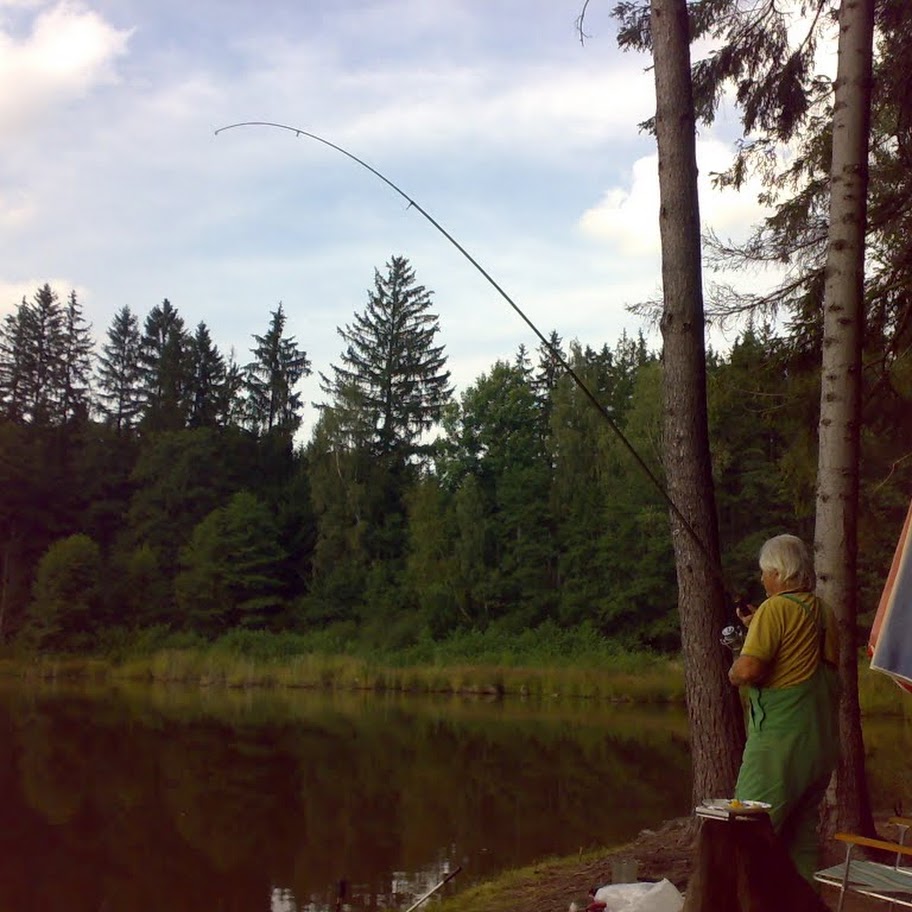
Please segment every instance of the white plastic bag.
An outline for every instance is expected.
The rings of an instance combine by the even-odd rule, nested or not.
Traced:
[[[644,882],[611,885],[602,887],[595,893],[595,899],[606,903],[605,912],[681,912],[684,900],[682,895],[670,881],[664,879],[656,883]]]

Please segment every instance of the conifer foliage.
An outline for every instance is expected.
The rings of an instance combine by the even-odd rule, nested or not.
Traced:
[[[224,359],[213,343],[206,323],[200,322],[189,344],[188,423],[190,427],[215,427],[225,412],[224,401],[227,378],[227,370]]]
[[[142,404],[140,396],[140,334],[138,320],[128,306],[124,306],[116,314],[107,332],[107,341],[103,344],[98,360],[98,378],[97,387],[99,408],[106,421],[119,432],[126,431],[134,427]]]
[[[424,286],[416,284],[415,273],[405,256],[394,256],[386,265],[385,276],[375,269],[374,289],[369,293],[367,306],[351,323],[337,330],[346,344],[339,365],[333,365],[331,378],[321,374],[323,391],[332,398],[331,405],[340,416],[343,433],[350,439],[367,445],[374,455],[384,457],[395,454],[404,461],[423,451],[420,438],[441,418],[441,411],[453,394],[443,346],[434,344],[439,328],[438,317],[430,312],[432,295]]]
[[[140,349],[140,364],[143,383],[143,408],[142,425],[149,430],[176,430],[184,426],[189,409],[188,392],[189,339],[183,319],[167,297],[161,305],[154,307],[146,318]]]
[[[64,350],[65,340],[64,313],[56,293],[46,284],[37,290],[31,303],[24,298],[16,310],[5,318],[0,339],[0,391],[6,416],[40,426],[47,426],[54,421],[60,396],[60,381],[64,368]]]
[[[59,380],[56,406],[59,423],[64,424],[73,421],[85,421],[88,416],[90,401],[90,381],[92,369],[92,338],[75,291],[71,291],[62,315],[62,331],[59,367]]]
[[[247,414],[253,430],[264,433],[280,428],[291,437],[300,425],[301,395],[294,390],[299,380],[311,373],[310,362],[305,352],[297,347],[295,337],[285,337],[286,316],[281,301],[276,310],[272,312],[269,328],[263,336],[255,335],[254,360],[246,367]]]

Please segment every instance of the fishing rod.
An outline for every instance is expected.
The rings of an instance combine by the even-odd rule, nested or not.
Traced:
[[[722,584],[723,590],[727,591],[727,586],[716,558],[711,555],[707,547],[691,524],[678,507],[664,486],[638,453],[615,420],[561,353],[544,335],[500,285],[462,245],[431,215],[416,201],[391,180],[374,167],[342,147],[318,135],[304,129],[281,123],[265,121],[244,121],[223,126],[215,130],[215,135],[233,129],[245,127],[265,127],[283,130],[312,139],[344,155],[377,177],[409,203],[407,208],[414,208],[455,247],[494,288],[534,333],[551,356],[572,379],[589,402],[596,408],[639,467],[646,475],[700,550],[714,575]]]
[[[448,874],[437,884],[420,898],[405,911],[407,912],[413,912],[429,898],[451,880],[457,876],[462,870],[461,866],[458,866]]]
[[[405,912],[413,912],[435,893],[458,875],[462,870],[462,866],[457,866],[454,870],[449,873],[439,882],[409,907]],[[344,903],[348,892],[348,881],[344,879],[339,881],[338,886],[337,897],[335,905],[335,912],[342,912],[345,907]]]

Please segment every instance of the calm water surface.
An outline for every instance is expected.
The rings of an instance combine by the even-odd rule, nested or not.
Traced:
[[[348,882],[348,909],[404,909],[457,866],[464,869],[450,886],[457,891],[500,871],[539,859],[629,840],[641,829],[690,811],[690,764],[684,710],[551,701],[546,703],[262,692],[248,693],[151,688],[126,690],[28,689],[6,685],[0,688],[0,786],[3,798],[0,832],[0,912],[209,912],[329,912],[335,908],[340,879]]]
[[[459,864],[464,868],[452,885],[457,890],[494,873],[550,855],[622,841],[669,816],[686,813],[689,802],[689,758],[683,712],[553,701],[545,705],[429,698],[189,691],[173,689],[32,691],[6,686],[0,690],[0,787],[4,799],[0,832],[0,911],[113,912],[239,910],[246,912],[320,912],[334,908],[340,879],[349,881],[347,903],[352,910],[404,908]]]

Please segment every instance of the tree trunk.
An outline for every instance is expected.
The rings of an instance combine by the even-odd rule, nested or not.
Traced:
[[[12,606],[16,603],[16,595],[21,595],[26,588],[22,575],[22,537],[16,531],[13,522],[6,522],[0,549],[0,645],[8,639]]]
[[[861,361],[864,312],[864,267],[874,0],[842,0],[833,126],[829,239],[825,278],[815,551],[818,592],[834,612],[838,622],[840,645],[839,669],[843,687],[839,711],[842,749],[836,776],[836,818],[829,823],[840,830],[874,834],[864,763],[864,752],[858,696],[856,616],[857,612],[857,520],[859,492]]]
[[[6,611],[9,597],[10,585],[10,573],[12,542],[8,537],[4,542],[0,559],[0,645],[5,641],[5,627]]]
[[[663,449],[668,491],[681,516],[672,509],[671,526],[676,564],[686,691],[693,760],[693,799],[732,795],[744,742],[743,716],[737,692],[726,679],[731,657],[718,641],[726,619],[725,594],[721,580],[718,534],[708,435],[700,228],[695,145],[695,119],[692,90],[686,0],[651,0],[651,19],[657,104],[656,117],[660,191],[660,218],[664,307],[661,323],[663,339],[664,440]]]

